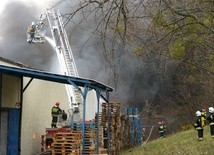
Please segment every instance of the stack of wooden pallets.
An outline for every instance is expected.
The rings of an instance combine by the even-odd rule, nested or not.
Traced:
[[[72,132],[64,133],[57,133],[53,135],[52,151],[52,155],[80,155],[82,154],[81,149],[81,135],[82,135],[81,131],[73,130],[70,131]]]
[[[108,146],[109,145],[111,152],[111,154],[115,155],[119,154],[120,151],[122,146],[121,135],[122,134],[120,130],[121,122],[120,113],[120,103],[109,103],[109,105],[106,103],[102,103],[102,111],[100,120],[100,124],[103,128],[103,142],[102,140],[103,145],[103,149],[101,149],[104,153],[105,149],[104,151],[105,148],[107,152]],[[110,144],[108,144],[108,137],[110,140]],[[108,129],[110,133],[109,138],[108,135]],[[108,122],[108,118],[109,120],[109,125]],[[109,126],[109,130],[108,128]]]
[[[121,135],[122,147],[121,145],[122,149],[126,149],[131,147],[132,146],[131,143],[131,131],[129,117],[126,115],[122,115],[121,118],[121,126],[120,130],[123,134]]]
[[[95,148],[96,132],[95,127],[95,123],[94,121],[92,122],[86,122],[85,125],[85,129],[82,128],[84,127],[81,127],[83,131],[84,130],[85,130],[85,134],[84,149],[84,154],[87,155],[94,155],[95,153]]]

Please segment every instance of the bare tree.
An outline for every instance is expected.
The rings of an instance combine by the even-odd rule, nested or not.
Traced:
[[[157,80],[159,89],[153,95],[151,102],[158,102],[158,104],[162,104],[185,107],[184,113],[188,113],[192,115],[196,109],[202,106],[209,106],[213,101],[212,95],[214,92],[213,88],[214,72],[214,48],[213,44],[214,38],[214,25],[213,21],[214,13],[214,2],[211,0],[186,0],[184,1],[176,0],[93,0],[81,0],[79,4],[71,7],[71,10],[63,14],[67,25],[78,16],[79,21],[76,25],[87,24],[90,28],[91,34],[96,36],[103,49],[101,53],[106,61],[106,66],[109,68],[112,79],[115,83],[124,88],[122,91],[129,90],[128,94],[134,96],[127,101],[136,99],[137,103],[148,105],[142,102],[148,97],[142,97],[145,92],[137,93],[140,90],[134,91],[137,87],[147,87],[141,83],[145,78],[141,75],[147,75],[147,83],[151,82],[152,86]],[[133,79],[130,83],[127,78]],[[140,100],[136,97],[141,95]],[[135,73],[130,73],[132,69]],[[157,87],[152,87],[153,91]]]

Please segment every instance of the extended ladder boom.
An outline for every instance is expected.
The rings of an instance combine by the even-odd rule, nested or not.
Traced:
[[[51,29],[51,33],[55,44],[56,46],[56,50],[59,61],[61,68],[62,71],[64,75],[68,75],[77,77],[79,76],[77,70],[74,60],[72,52],[67,36],[66,32],[64,29],[63,23],[62,21],[62,17],[59,12],[56,11],[52,9],[51,11],[47,11],[46,13],[49,24]],[[82,98],[79,92],[75,87],[68,85],[66,87],[68,95],[70,98],[70,106],[72,106],[72,103],[82,103]]]

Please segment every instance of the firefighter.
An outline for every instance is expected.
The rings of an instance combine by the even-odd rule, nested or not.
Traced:
[[[165,137],[166,127],[161,120],[158,124],[159,124],[158,130],[159,132],[160,138],[161,138]]]
[[[204,109],[201,109],[201,113],[202,123],[203,128],[206,124],[206,116],[207,118],[206,113],[206,109],[202,108]]]
[[[146,130],[144,127],[142,130],[142,140],[146,139],[145,138]]]
[[[196,114],[196,121],[194,125],[194,126],[198,133],[198,139],[199,141],[203,140],[203,132],[204,128],[203,130],[202,120],[201,113],[202,112],[198,111],[194,114]]]
[[[213,107],[209,107],[209,114],[207,118],[207,120],[210,125],[210,133],[212,138],[214,138],[214,108]]]
[[[36,25],[35,22],[32,22],[30,26],[28,28],[29,39],[28,40],[29,43],[33,43],[31,42],[33,41],[36,29]]]
[[[58,118],[60,113],[61,115],[62,111],[59,106],[60,104],[61,103],[57,102],[56,101],[55,106],[53,106],[51,111],[52,117],[52,122],[51,126],[52,128],[56,128],[57,126]]]

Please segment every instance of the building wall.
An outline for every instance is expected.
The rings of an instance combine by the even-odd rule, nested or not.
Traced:
[[[66,90],[64,85],[62,84],[47,81],[34,79],[23,94],[23,106],[22,117],[21,140],[21,155],[34,155],[40,152],[40,135],[44,134],[45,132],[45,128],[50,128],[51,126],[51,108],[56,104],[54,103],[58,101],[61,103],[60,107],[66,111],[69,107],[68,100],[66,94]],[[24,84],[27,84],[25,83],[31,79],[28,78],[24,78]]]
[[[2,107],[12,108],[16,108],[17,103],[19,104],[21,100],[21,96],[20,98],[21,92],[21,82],[22,78],[20,78],[4,74],[2,74],[2,103]]]
[[[45,134],[45,128],[50,128],[52,116],[51,118],[51,109],[57,100],[61,103],[60,107],[65,110],[66,113],[69,108],[69,103],[66,91],[65,85],[58,83],[51,82],[47,81],[34,79],[23,94],[22,124],[21,135],[21,155],[34,155],[40,152],[41,145],[40,144],[40,135]],[[92,95],[93,91],[89,91],[86,101],[86,119],[94,119],[95,114],[96,110],[96,99],[94,95]],[[30,79],[28,78],[24,78],[24,84],[25,86]]]
[[[11,114],[11,110],[7,110],[11,108],[16,111],[19,109],[15,109],[13,108],[18,108],[17,103],[19,104],[21,100],[21,95],[20,97],[21,91],[21,82],[22,78],[10,76],[5,74],[1,74],[0,77],[1,88],[0,93],[1,98],[0,101],[0,127],[0,154],[2,155],[6,155],[8,150],[16,152],[18,151],[18,142],[17,144],[13,144],[11,140],[11,137],[14,141],[18,141],[19,130],[19,118],[17,117],[14,118]],[[14,124],[17,130],[14,130],[14,127],[9,127]],[[10,147],[13,146],[13,148]],[[8,148],[9,145],[9,150]]]
[[[63,84],[47,81],[35,79],[34,78],[23,94],[22,108],[22,115],[21,138],[21,155],[34,155],[40,152],[40,136],[45,133],[45,128],[51,128],[51,109],[57,101],[61,103],[61,109],[65,110],[66,113],[69,108],[69,103],[66,91],[65,85]],[[2,92],[3,90],[2,106],[12,108],[16,107],[17,103],[21,102],[21,78],[5,75],[2,76],[4,82]],[[86,103],[86,120],[93,119],[97,110],[97,101],[95,91],[89,91],[87,96]],[[26,86],[30,79],[30,78],[23,77],[23,88]],[[12,66],[16,66],[11,64],[0,61],[0,65]]]

